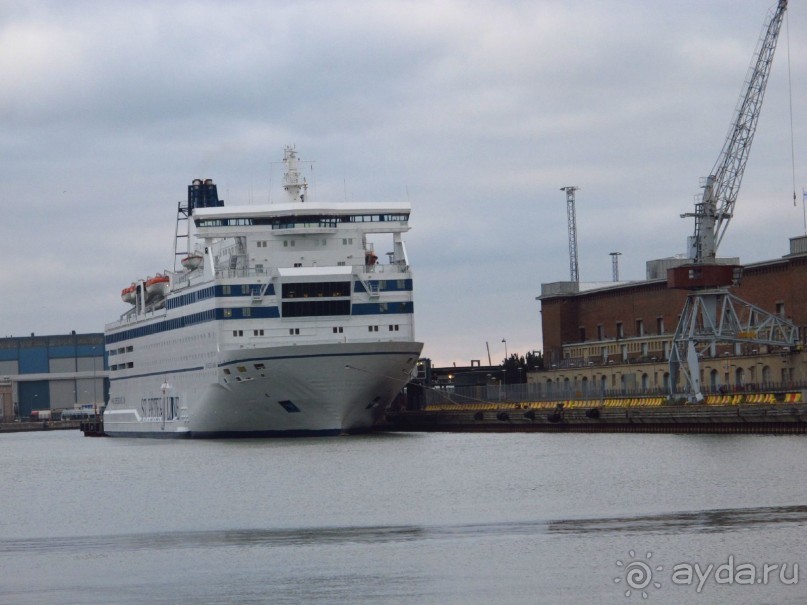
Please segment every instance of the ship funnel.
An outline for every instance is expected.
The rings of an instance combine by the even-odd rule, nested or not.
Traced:
[[[212,179],[194,179],[188,187],[188,209],[191,214],[195,208],[201,208],[220,207],[224,205],[223,200],[218,200],[217,188]]]

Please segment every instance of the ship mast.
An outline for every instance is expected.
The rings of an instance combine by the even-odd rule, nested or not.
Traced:
[[[284,188],[290,202],[305,202],[305,198],[307,190],[307,184],[305,178],[300,179],[297,154],[296,149],[292,146],[287,145],[284,149],[284,154],[283,161],[285,169],[284,174]]]

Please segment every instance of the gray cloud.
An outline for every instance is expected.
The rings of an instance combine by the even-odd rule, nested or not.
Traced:
[[[564,185],[577,184],[581,279],[606,282],[611,277],[610,251],[621,250],[621,277],[642,279],[645,260],[682,252],[692,224],[680,218],[718,154],[769,2],[640,2],[636,0],[505,2],[128,2],[60,2],[45,0],[4,6],[0,15],[0,194],[3,198],[0,333],[96,331],[124,310],[118,292],[134,278],[171,267],[175,206],[192,177],[214,177],[227,203],[250,203],[278,195],[281,146],[295,142],[308,167],[313,195],[323,199],[408,200],[414,205],[408,246],[416,273],[416,323],[428,355],[443,363],[486,357],[485,341],[492,345],[494,362],[503,357],[503,337],[510,352],[540,349],[539,283],[568,278]],[[750,262],[787,253],[787,238],[803,233],[801,201],[793,208],[786,34],[783,30],[766,101],[733,224],[720,251]],[[795,35],[790,41],[799,197],[804,176],[804,116],[799,102],[807,88],[804,45]],[[788,17],[790,32],[803,31],[807,14],[794,4]]]

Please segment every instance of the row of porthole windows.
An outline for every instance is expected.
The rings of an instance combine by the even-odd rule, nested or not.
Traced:
[[[133,362],[129,362],[125,363],[110,365],[110,371],[116,371],[125,369],[129,369],[133,368],[134,364]]]
[[[254,337],[255,336],[264,336],[265,332],[264,329],[256,329],[252,331]],[[244,331],[242,330],[234,330],[232,331],[233,337],[243,337],[244,335]]]
[[[388,326],[388,331],[400,331],[400,324],[392,324]],[[242,330],[232,330],[233,337],[244,337],[244,331]],[[266,332],[262,329],[253,330],[253,336],[264,336]],[[289,328],[289,335],[300,335],[300,329],[298,328]],[[341,326],[332,327],[333,333],[338,333],[340,334],[344,332],[344,328]],[[368,331],[373,332],[379,332],[379,326],[375,326],[368,326]]]

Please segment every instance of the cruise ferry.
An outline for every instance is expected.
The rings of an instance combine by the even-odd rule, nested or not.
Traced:
[[[414,338],[413,280],[402,235],[409,230],[409,203],[320,203],[308,199],[308,189],[295,148],[286,147],[284,157],[284,201],[259,205],[225,206],[212,180],[193,180],[186,201],[178,203],[174,270],[135,280],[120,293],[129,310],[104,330],[110,374],[110,399],[103,415],[105,432],[110,436],[178,437],[229,437],[333,435],[369,430],[410,379],[423,345]]]

